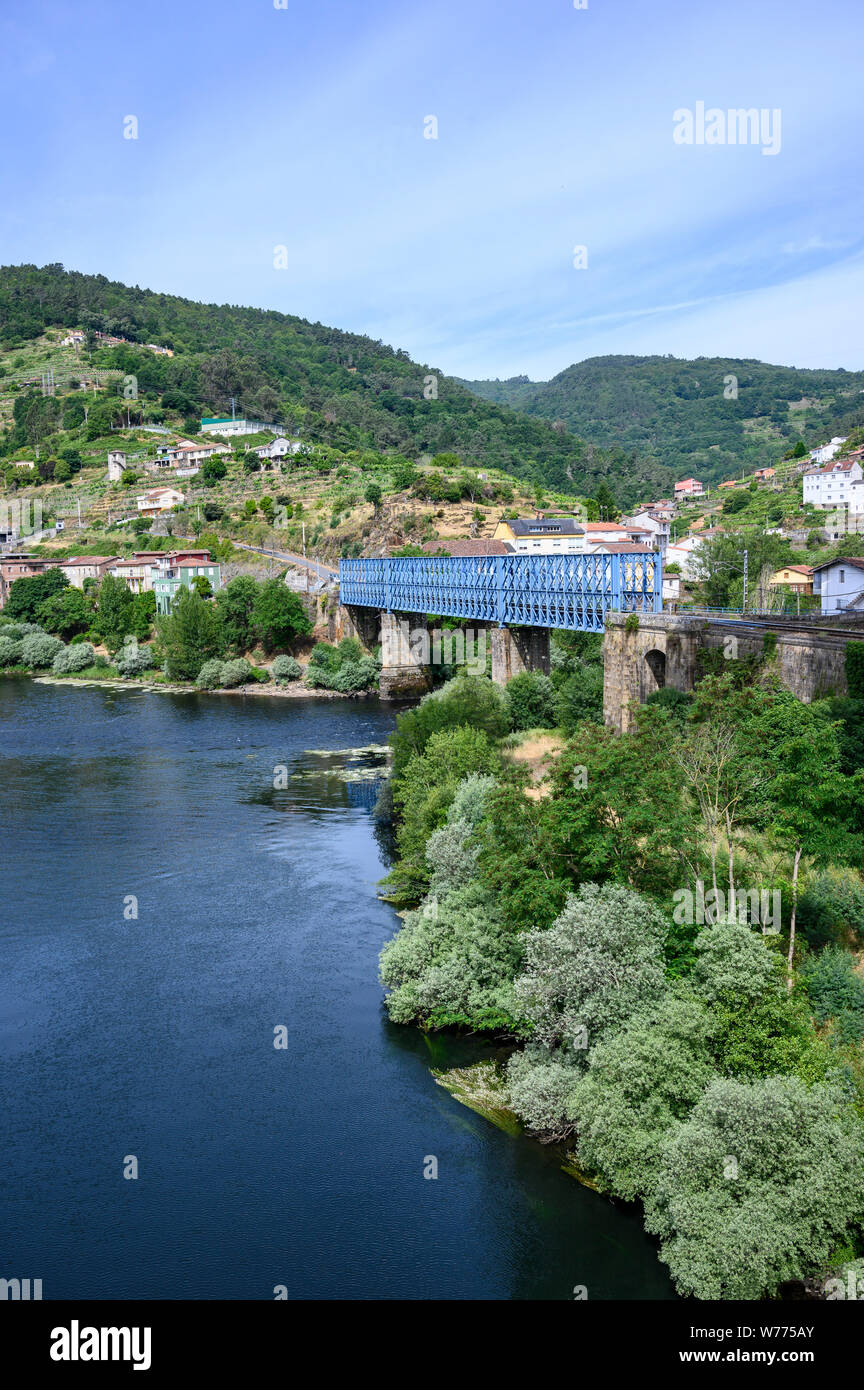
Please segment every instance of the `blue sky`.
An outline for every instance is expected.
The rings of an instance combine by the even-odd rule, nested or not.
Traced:
[[[49,262],[196,299],[270,307],[380,338],[447,372],[468,376],[551,375],[577,360],[605,353],[750,356],[797,366],[864,368],[864,223],[861,191],[863,10],[859,0],[594,0],[578,11],[571,0],[276,0],[148,0],[143,6],[96,0],[4,0],[0,18],[0,111],[3,133],[0,262]],[[673,112],[706,107],[781,110],[780,153],[766,156],[759,145],[675,144]],[[123,139],[126,116],[137,117],[138,139]],[[438,139],[424,139],[425,117],[437,117]],[[587,247],[587,268],[574,269],[574,247]],[[286,247],[286,268],[273,265],[276,247]]]

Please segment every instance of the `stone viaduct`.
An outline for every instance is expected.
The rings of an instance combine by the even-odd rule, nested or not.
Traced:
[[[621,732],[632,723],[632,708],[663,687],[689,693],[704,673],[704,652],[721,651],[728,657],[762,656],[769,648],[781,681],[805,703],[826,694],[846,695],[845,647],[850,640],[864,641],[864,614],[834,618],[765,616],[716,618],[672,614],[607,612],[604,635],[604,721]],[[427,619],[416,613],[379,612],[367,607],[341,605],[334,585],[325,611],[329,641],[353,635],[368,649],[381,645],[382,666],[379,693],[384,700],[416,699],[431,688],[429,660],[460,660],[460,648],[449,649],[450,633],[428,629]],[[484,633],[491,651],[492,679],[503,684],[522,670],[550,671],[550,629],[539,627],[505,627],[473,621],[467,625],[473,633]]]

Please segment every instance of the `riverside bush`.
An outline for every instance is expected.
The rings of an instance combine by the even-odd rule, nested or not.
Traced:
[[[252,668],[249,662],[243,658],[228,660],[222,666],[222,679],[221,683],[224,688],[235,688],[241,685],[248,683],[251,677]]]
[[[57,675],[71,674],[86,670],[93,665],[95,654],[94,648],[88,642],[81,642],[66,647],[59,651],[52,662],[52,672]]]
[[[221,688],[223,683],[223,671],[224,663],[218,659],[210,659],[202,666],[196,679],[196,684],[200,689],[211,690]]]
[[[7,636],[4,631],[0,630],[0,667],[7,667],[16,665],[22,660],[22,642]]]
[[[663,1150],[656,1185],[645,1206],[647,1229],[661,1238],[661,1252],[680,1294],[701,1299],[757,1300],[774,1293],[782,1281],[819,1274],[831,1266],[832,1252],[854,1240],[854,1231],[864,1215],[864,1134],[860,1120],[835,1088],[817,1084],[807,1087],[799,1078],[775,1075],[753,1083],[724,1079],[712,1081],[686,1121],[676,1126]]]
[[[64,644],[57,638],[37,630],[29,634],[22,639],[21,648],[21,659],[23,664],[31,668],[40,669],[52,666],[55,657],[63,648]]]
[[[125,678],[132,678],[141,675],[155,665],[150,646],[138,647],[130,644],[122,649],[115,659],[115,666],[121,676]]]
[[[274,659],[271,669],[272,676],[277,685],[283,685],[301,678],[303,669],[295,658],[287,655],[279,655]]]

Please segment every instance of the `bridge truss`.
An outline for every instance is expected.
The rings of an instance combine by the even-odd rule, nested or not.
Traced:
[[[396,612],[410,612],[453,617],[505,626],[528,626],[602,632],[607,611],[656,613],[662,611],[662,563],[658,554],[622,553],[616,554],[508,555],[469,557],[424,557],[340,560],[340,603]]]

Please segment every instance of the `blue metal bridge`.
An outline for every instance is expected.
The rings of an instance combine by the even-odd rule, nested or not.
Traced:
[[[535,555],[513,554],[508,555],[340,560],[340,603],[394,612],[410,612],[453,617],[506,626],[531,626],[602,632],[607,610],[652,613],[662,611],[662,563],[659,555],[639,553]]]

